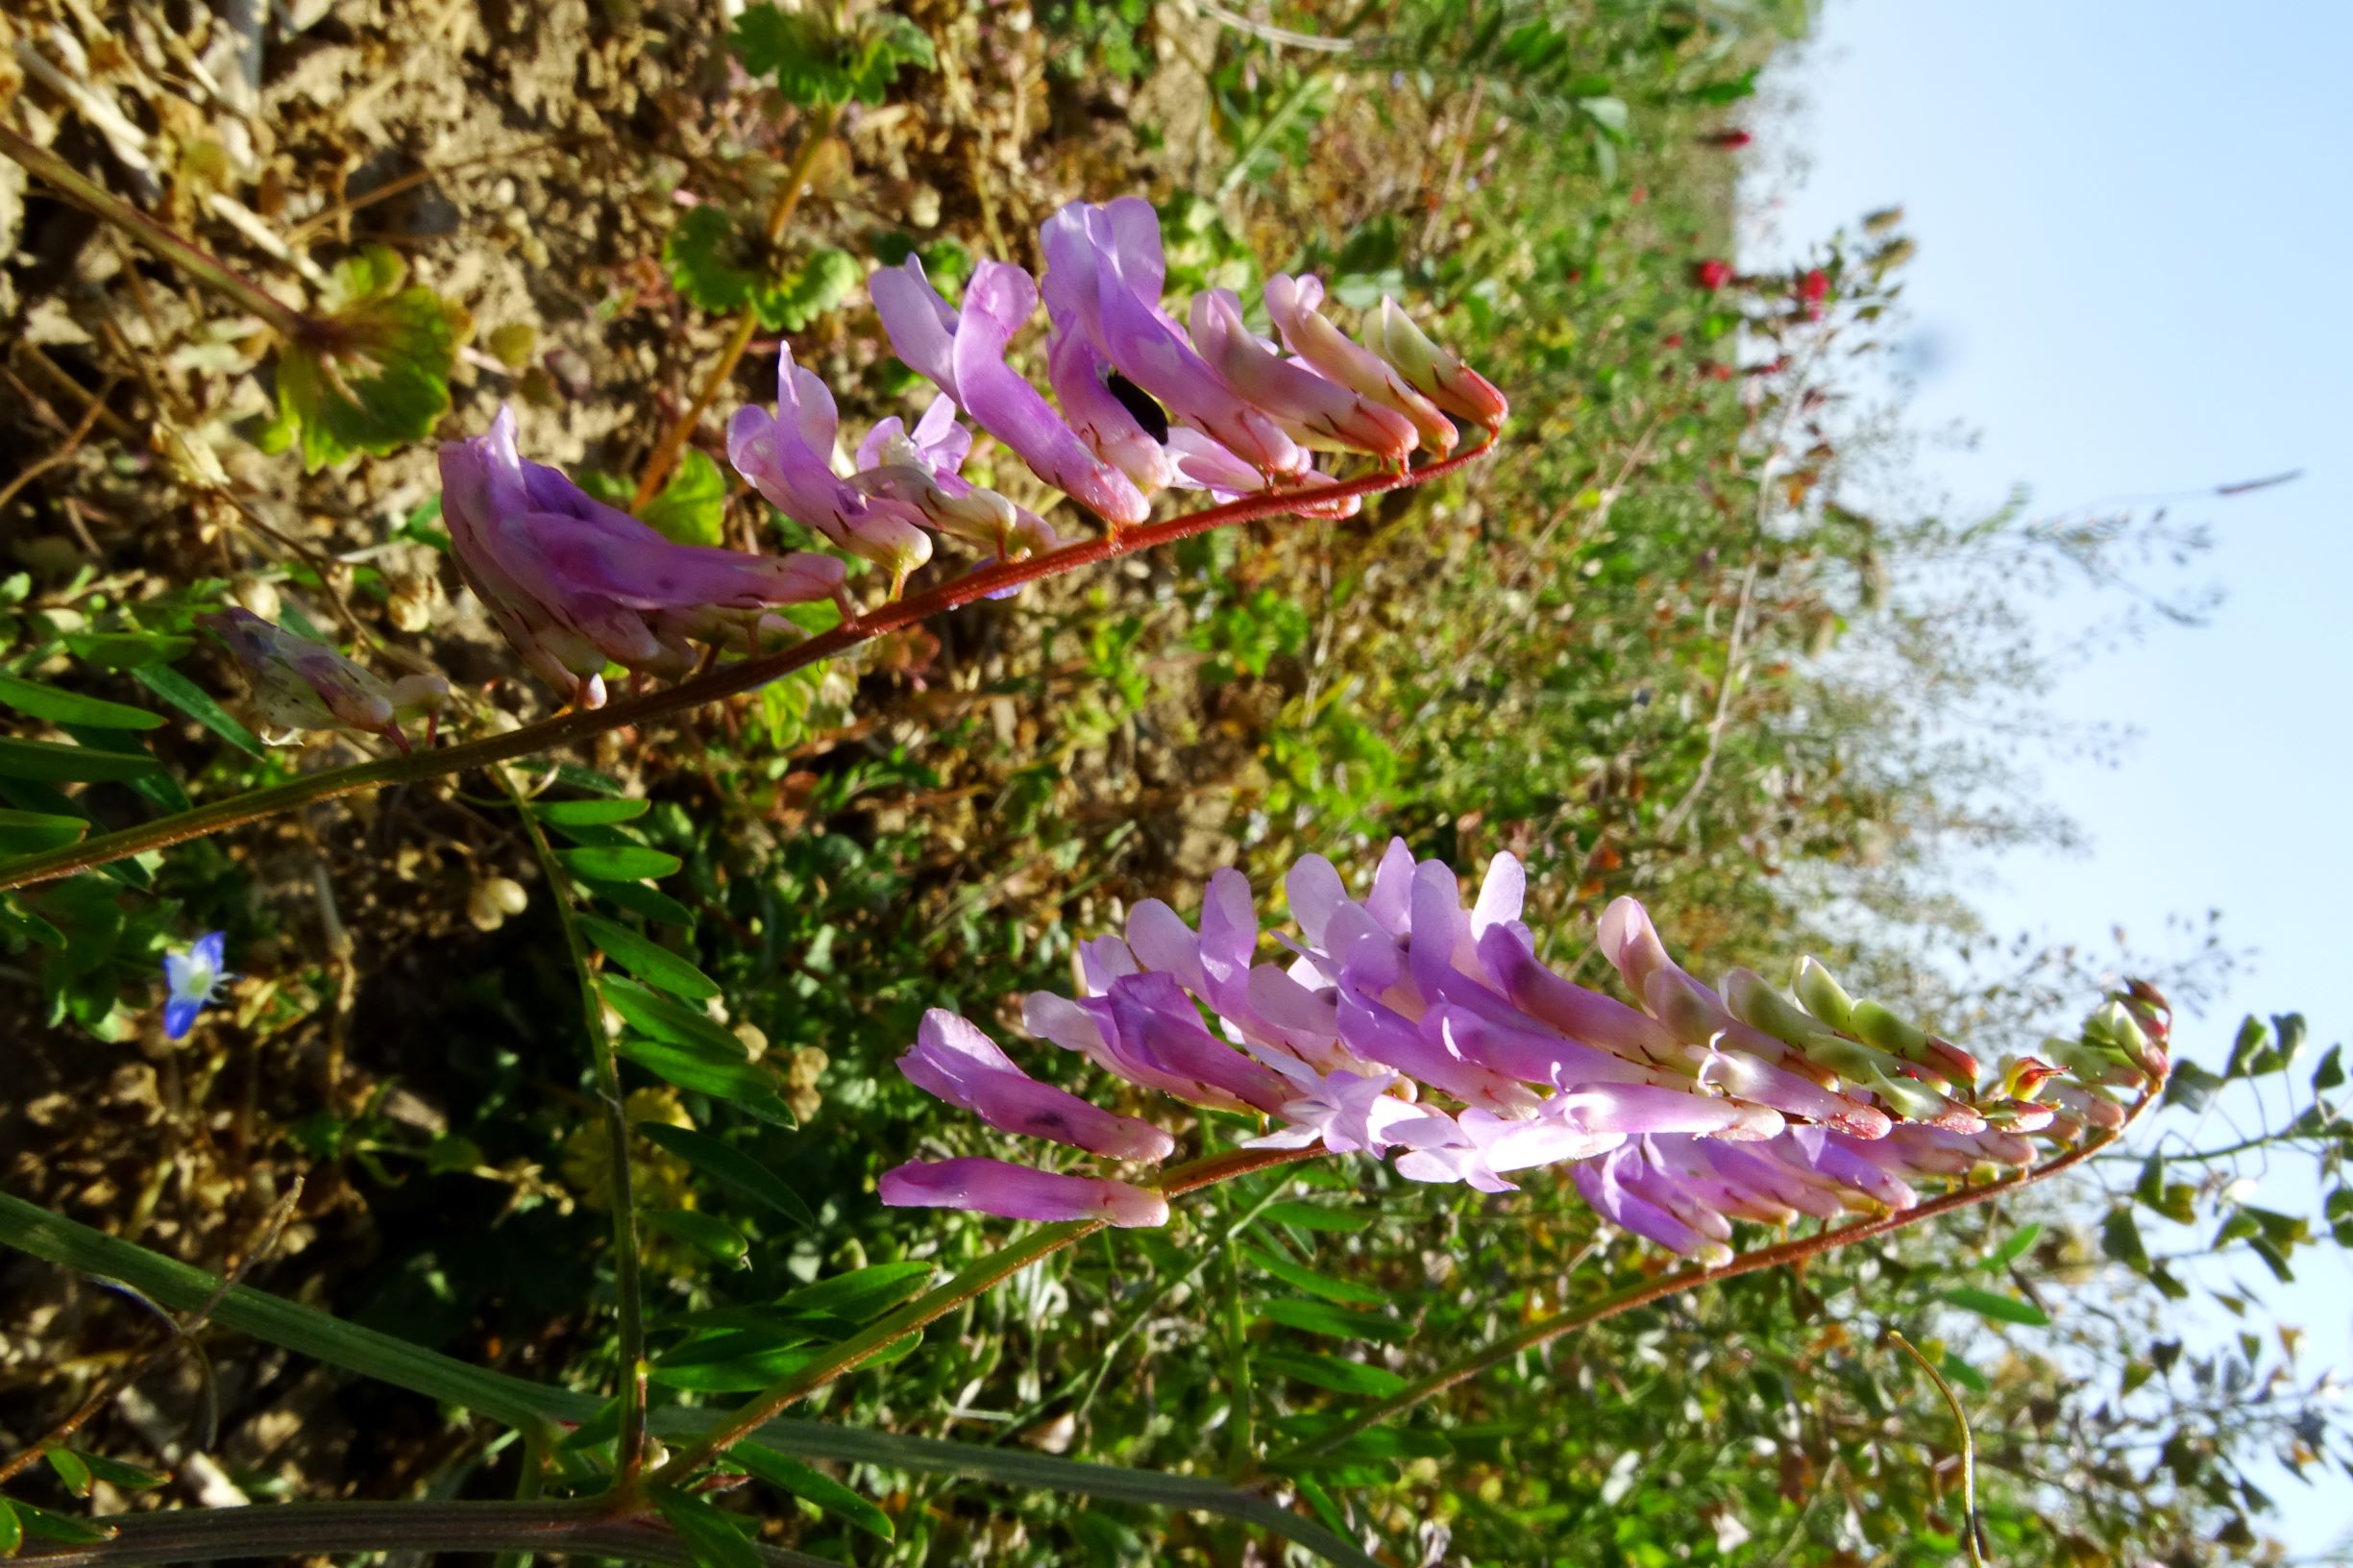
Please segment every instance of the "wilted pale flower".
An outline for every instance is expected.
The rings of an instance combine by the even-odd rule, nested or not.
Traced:
[[[759,614],[769,606],[832,599],[843,585],[843,563],[831,557],[806,553],[771,557],[673,542],[636,518],[592,499],[555,469],[519,459],[512,412],[502,405],[486,435],[442,445],[443,511],[459,570],[532,670],[588,708],[604,701],[602,670],[614,663],[637,673],[676,677],[695,668],[694,641],[748,649],[764,634],[791,629]]]
[[[164,953],[162,965],[168,995],[162,1015],[166,1038],[177,1041],[186,1037],[202,1008],[218,999],[222,988],[231,977],[224,970],[225,932],[213,931],[199,937],[185,951]]]
[[[1303,857],[1285,879],[1297,934],[1281,936],[1287,963],[1259,963],[1260,926],[1246,881],[1231,870],[1213,876],[1197,928],[1157,899],[1138,903],[1121,937],[1080,945],[1081,997],[1032,992],[1022,1010],[1027,1028],[1134,1085],[1206,1107],[1264,1115],[1276,1124],[1252,1146],[1391,1156],[1403,1177],[1508,1191],[1513,1172],[1564,1163],[1592,1205],[1616,1224],[1681,1253],[1720,1258],[1736,1220],[1775,1223],[1918,1202],[1911,1181],[2030,1162],[2035,1149],[2020,1133],[2061,1124],[2062,1110],[2019,1097],[2014,1081],[1979,1098],[1973,1059],[1873,1004],[1850,999],[1818,965],[1802,965],[1795,997],[1740,969],[1711,989],[1675,964],[1640,904],[1622,898],[1603,915],[1597,940],[1642,1008],[1568,981],[1541,963],[1520,916],[1525,877],[1515,858],[1498,855],[1467,910],[1454,870],[1392,842],[1360,901],[1322,857]],[[1028,1080],[976,1028],[935,1011],[909,1061],[935,1062],[955,1040],[975,1065],[908,1074],[949,1102],[979,1110],[984,1090],[1006,1097],[981,1114],[993,1125],[1104,1153],[1127,1153],[1081,1131],[1067,1096]],[[1043,1203],[1006,1167],[988,1162],[986,1174],[947,1184],[943,1176],[892,1184],[892,1203],[942,1202],[1026,1218]],[[2065,1049],[2107,1071],[2157,1049],[2132,1006],[2112,1004]],[[2055,1086],[2087,1100],[2064,1114],[2073,1128],[2121,1119],[2122,1108],[2095,1087]],[[1084,1217],[1074,1195],[1055,1207],[1056,1217]]]
[[[285,745],[296,731],[343,728],[383,736],[404,752],[409,747],[400,721],[435,712],[448,698],[448,684],[438,675],[413,674],[389,683],[326,646],[275,625],[242,607],[199,617],[197,622],[221,639],[252,684],[255,706],[264,721],[283,733],[264,738]]]

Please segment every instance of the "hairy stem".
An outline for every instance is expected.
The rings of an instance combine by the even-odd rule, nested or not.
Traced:
[[[693,403],[665,432],[640,476],[631,509],[642,508],[659,492],[706,413],[729,382],[760,322],[756,312],[748,307],[740,313],[721,355],[705,378]],[[829,105],[820,109],[808,128],[795,160],[785,175],[784,184],[767,217],[764,232],[768,244],[773,248],[787,232],[806,183],[837,122],[838,110]]]
[[[607,1558],[676,1568],[696,1568],[697,1555],[655,1516],[624,1517],[601,1511],[601,1499],[568,1502],[410,1502],[314,1503],[163,1510],[102,1521],[110,1536],[99,1543],[30,1543],[13,1560],[55,1568],[141,1568],[146,1565],[258,1557],[289,1558],[382,1552],[453,1553],[561,1553],[583,1558]],[[835,1568],[829,1560],[784,1549],[753,1548],[772,1568]]]
[[[571,879],[551,848],[542,824],[504,772],[500,773],[530,841],[556,911],[569,957],[577,980],[606,1139],[616,1292],[618,1298],[620,1416],[613,1500],[625,1506],[636,1498],[646,1443],[646,1340],[627,1122],[615,1044],[604,1019],[603,1003],[594,980],[589,952],[573,911]]]
[[[72,168],[62,159],[4,127],[0,127],[0,151],[92,214],[125,232],[188,276],[246,308],[284,339],[301,339],[312,330],[308,319],[184,236]]]
[[[528,726],[457,745],[326,771],[52,850],[0,862],[0,890],[26,886],[248,823],[325,799],[421,780],[551,750],[621,727],[645,724],[750,690],[874,639],[989,596],[1227,526],[1295,514],[1302,507],[1414,486],[1463,467],[1493,449],[1490,431],[1470,450],[1416,469],[1379,472],[1305,493],[1251,496],[1151,525],[1108,533],[1022,560],[992,563],[907,599],[895,600],[787,649],[723,665],[702,675],[598,709],[571,711]]]
[[[1625,1312],[1691,1289],[1800,1262],[1999,1197],[2061,1173],[2120,1139],[2163,1091],[2164,1080],[2148,1084],[2130,1109],[2124,1124],[2111,1133],[2088,1135],[2082,1143],[2014,1177],[1950,1192],[1917,1206],[1744,1254],[1726,1263],[1679,1269],[1606,1295],[1574,1311],[1540,1319],[1477,1349],[1346,1420],[1320,1437],[1269,1458],[1269,1467],[1332,1452],[1353,1436],[1516,1356]]]
[[[650,1479],[652,1484],[674,1483],[808,1393],[880,1355],[883,1351],[1039,1261],[1105,1228],[1104,1220],[1064,1222],[1042,1226],[1013,1246],[985,1255],[932,1290],[833,1347],[828,1354],[775,1384],[681,1451]],[[1320,1146],[1304,1149],[1238,1149],[1198,1159],[1165,1171],[1154,1187],[1172,1198],[1220,1181],[1319,1154]]]

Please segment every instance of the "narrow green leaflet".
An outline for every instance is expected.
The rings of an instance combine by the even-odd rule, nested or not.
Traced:
[[[126,787],[161,812],[169,814],[190,810],[193,804],[176,777],[162,768],[138,736],[117,729],[68,724],[61,726],[69,737],[86,749],[112,754],[149,765],[122,781]]]
[[[663,1386],[706,1393],[753,1393],[797,1371],[817,1359],[823,1347],[812,1344],[779,1345],[772,1336],[754,1331],[728,1331],[689,1341],[687,1345],[655,1358],[650,1381]]]
[[[713,1096],[759,1118],[787,1126],[796,1125],[789,1107],[777,1093],[772,1081],[736,1050],[732,1059],[701,1047],[625,1037],[618,1043],[619,1054],[677,1087]]]
[[[1386,1293],[1371,1286],[1328,1277],[1266,1251],[1245,1245],[1241,1249],[1243,1256],[1259,1269],[1297,1288],[1340,1304],[1360,1307],[1385,1306],[1390,1299]]]
[[[580,886],[593,895],[620,909],[661,922],[683,925],[692,923],[695,916],[689,908],[660,891],[643,883],[580,877]]]
[[[1404,1389],[1407,1380],[1387,1370],[1326,1354],[1268,1349],[1256,1352],[1253,1361],[1261,1370],[1342,1394],[1384,1398]]]
[[[2028,1223],[2005,1239],[1987,1261],[1987,1268],[1996,1272],[2006,1270],[2030,1249],[2039,1237],[2043,1228],[2040,1223]]]
[[[719,1262],[744,1265],[750,1245],[743,1234],[724,1221],[698,1211],[677,1209],[643,1210],[638,1216],[652,1229]]]
[[[1278,1298],[1254,1302],[1253,1309],[1267,1320],[1304,1332],[1343,1338],[1400,1342],[1410,1335],[1410,1325],[1402,1320],[1320,1301]]]
[[[658,1510],[695,1556],[701,1568],[763,1568],[763,1560],[756,1549],[727,1514],[693,1494],[665,1489],[655,1499]]]
[[[43,1458],[70,1493],[77,1498],[88,1498],[92,1487],[91,1470],[80,1456],[71,1449],[54,1446],[43,1450]]]
[[[562,827],[609,824],[631,821],[644,815],[650,807],[650,802],[641,798],[594,798],[533,803],[529,809],[550,826]]]
[[[873,1504],[841,1482],[803,1462],[755,1443],[743,1442],[728,1451],[729,1458],[761,1482],[885,1540],[895,1539],[895,1528],[889,1516]]]
[[[23,1536],[74,1545],[95,1544],[110,1538],[110,1531],[70,1516],[50,1511],[22,1501],[11,1499]]]
[[[0,738],[0,776],[49,782],[105,782],[127,781],[161,772],[161,762],[143,750],[135,754],[57,743]]]
[[[750,1156],[711,1135],[665,1123],[649,1121],[637,1123],[636,1132],[733,1193],[774,1210],[806,1229],[815,1229],[815,1217],[800,1197],[779,1177]],[[918,1265],[926,1278],[931,1271],[928,1264]]]
[[[1993,1320],[2032,1327],[2047,1326],[2050,1320],[2042,1310],[2029,1303],[1982,1289],[1962,1286],[1941,1292],[1941,1300]]]
[[[0,703],[31,716],[62,723],[140,730],[158,728],[166,722],[161,716],[147,710],[69,692],[12,675],[0,674]]]
[[[19,1517],[8,1499],[0,1496],[0,1558],[13,1557],[23,1544],[24,1532]]]
[[[0,808],[0,856],[35,853],[79,842],[91,824],[79,817]]]
[[[702,1049],[717,1056],[750,1066],[742,1041],[705,1015],[662,995],[632,980],[608,974],[599,978],[599,987],[605,1000],[631,1025],[658,1041]]]
[[[776,1305],[778,1311],[803,1317],[829,1317],[852,1326],[861,1324],[920,1291],[937,1270],[929,1262],[910,1261],[873,1265],[821,1280],[789,1292]]]
[[[576,918],[579,925],[599,951],[648,984],[693,1003],[720,996],[722,989],[691,962],[624,925],[593,915],[583,914]]]
[[[63,641],[76,657],[104,668],[135,673],[138,669],[159,663],[168,663],[184,656],[193,646],[192,638],[168,633],[142,631],[67,633]]]
[[[683,863],[674,855],[642,846],[620,845],[569,848],[556,851],[557,859],[574,874],[592,879],[628,882],[668,875],[677,870]]]
[[[257,737],[200,687],[166,663],[144,664],[131,671],[132,676],[172,705],[240,750],[257,759],[266,758],[269,753]]]

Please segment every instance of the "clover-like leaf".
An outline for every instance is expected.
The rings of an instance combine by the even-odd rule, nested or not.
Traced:
[[[450,404],[449,379],[458,348],[471,330],[465,310],[424,286],[402,287],[406,267],[396,252],[372,245],[338,265],[327,290],[328,314],[310,319],[310,331],[284,345],[278,361],[279,418],[268,436],[298,439],[306,471],[314,472],[363,452],[381,455],[428,435]]]
[[[699,450],[688,449],[675,473],[640,514],[643,521],[675,543],[713,547],[721,543],[727,492],[725,481],[717,463]]]
[[[780,272],[760,233],[723,209],[706,204],[683,214],[664,245],[664,258],[674,285],[684,297],[705,310],[727,314],[749,307],[769,331],[797,331],[840,304],[863,278],[857,261],[842,251],[820,247],[794,271]]]
[[[929,37],[910,19],[889,11],[872,10],[845,32],[807,12],[786,12],[772,4],[754,4],[738,17],[731,43],[748,73],[772,78],[781,95],[804,108],[840,107],[851,101],[880,103],[903,65],[936,68],[936,53]]]
[[[763,326],[772,331],[797,331],[837,306],[862,282],[863,274],[856,261],[841,250],[821,248],[814,252],[800,268],[756,289],[750,302]]]

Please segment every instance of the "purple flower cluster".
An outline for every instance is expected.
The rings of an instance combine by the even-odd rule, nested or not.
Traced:
[[[727,424],[728,460],[768,501],[842,550],[891,572],[893,596],[931,555],[935,532],[966,542],[995,559],[1018,559],[1058,543],[1045,519],[961,475],[973,439],[959,410],[1042,478],[1116,529],[1147,519],[1154,492],[1173,486],[1218,496],[1291,492],[1302,514],[1348,515],[1357,502],[1312,497],[1333,478],[1311,466],[1311,449],[1358,453],[1401,466],[1418,447],[1444,455],[1457,442],[1456,419],[1498,429],[1508,407],[1493,385],[1426,337],[1391,300],[1371,315],[1360,346],[1320,315],[1320,282],[1277,275],[1263,291],[1269,316],[1291,356],[1243,325],[1239,299],[1220,289],[1194,296],[1189,333],[1163,306],[1165,268],[1156,215],[1147,203],[1129,198],[1101,206],[1071,203],[1042,226],[1048,379],[1060,407],[1009,365],[1007,355],[1041,303],[1040,283],[1010,262],[981,262],[952,306],[913,260],[874,273],[870,291],[896,353],[941,393],[913,429],[888,417],[857,446],[853,472],[839,472],[839,411],[823,380],[780,352],[777,406],[741,408]],[[770,558],[674,543],[625,514],[593,500],[554,470],[518,458],[512,417],[503,409],[486,435],[443,446],[444,511],[462,574],[533,669],[585,707],[601,704],[605,666],[673,677],[694,667],[692,641],[743,649],[790,631],[762,609],[841,595],[843,563],[815,553]]]
[[[2080,1041],[2052,1043],[2078,1082],[2056,1095],[2051,1065],[2026,1058],[1981,1094],[1976,1062],[1880,1007],[1850,998],[1818,964],[1802,963],[1793,996],[1738,968],[1712,989],[1675,964],[1639,903],[1621,897],[1603,915],[1598,941],[1640,1008],[1566,980],[1542,964],[1521,917],[1525,873],[1511,855],[1497,856],[1468,909],[1450,866],[1415,858],[1393,841],[1360,900],[1323,857],[1303,857],[1285,883],[1295,933],[1277,934],[1288,962],[1259,963],[1260,924],[1245,878],[1229,869],[1211,878],[1197,930],[1157,899],[1135,907],[1123,937],[1097,938],[1080,949],[1081,997],[1032,992],[1022,1010],[1029,1033],[1084,1055],[1117,1079],[1200,1106],[1262,1115],[1276,1125],[1248,1145],[1388,1156],[1403,1178],[1507,1192],[1520,1170],[1565,1164],[1583,1196],[1612,1222],[1681,1254],[1720,1257],[1735,1219],[1768,1222],[1917,1203],[1912,1182],[2032,1162],[2031,1131],[2065,1137],[2122,1118],[2111,1090],[2136,1088],[2164,1069],[2162,1004],[2122,999],[2097,1013]],[[1164,1133],[1031,1079],[968,1020],[936,1010],[899,1066],[915,1084],[998,1128],[1115,1160],[1157,1162],[1174,1146]],[[880,1182],[886,1204],[965,1208],[1020,1218],[1105,1218],[1121,1225],[1160,1223],[1165,1203],[1144,1187],[972,1158],[900,1165]]]

